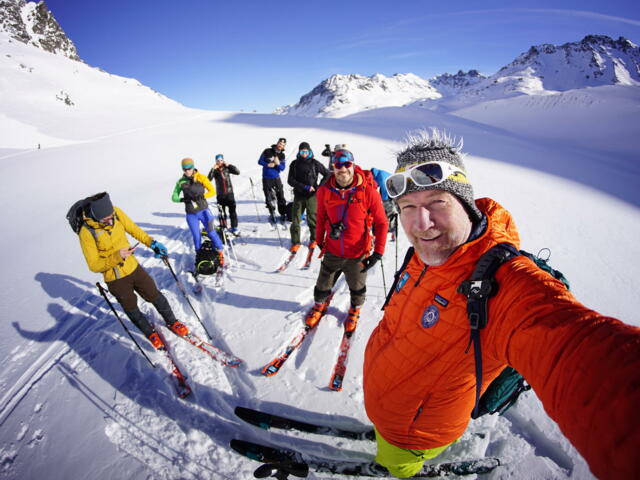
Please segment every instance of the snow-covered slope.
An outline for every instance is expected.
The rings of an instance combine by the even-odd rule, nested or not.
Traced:
[[[155,124],[192,116],[198,112],[188,109],[132,79],[118,76],[91,67],[80,61],[72,41],[67,38],[44,3],[27,3],[23,0],[0,0],[0,105],[0,148],[44,148],[107,135],[129,129],[148,127],[150,121]],[[102,119],[98,129],[92,119],[97,111]]]
[[[187,109],[130,80],[100,72],[81,63],[5,38],[0,43],[0,172],[3,179],[0,248],[4,252],[0,288],[0,315],[4,326],[0,344],[0,478],[10,479],[246,479],[258,464],[230,452],[227,442],[233,437],[296,448],[308,454],[371,460],[375,446],[367,442],[260,431],[234,417],[233,407],[242,405],[348,428],[369,427],[362,403],[362,358],[368,336],[381,317],[380,309],[393,272],[409,243],[403,235],[387,247],[383,268],[369,273],[367,299],[357,331],[342,393],[328,391],[327,383],[337,351],[348,300],[347,286],[341,281],[333,305],[312,336],[273,379],[258,373],[302,325],[302,317],[310,304],[319,261],[307,272],[296,261],[283,274],[272,273],[287,253],[287,231],[273,232],[266,226],[257,159],[262,149],[284,135],[292,146],[307,140],[317,154],[325,143],[347,143],[361,166],[394,169],[394,153],[406,131],[433,125],[465,138],[466,161],[478,196],[491,196],[513,212],[526,250],[552,249],[552,264],[568,275],[575,295],[588,306],[637,326],[640,297],[637,278],[640,229],[637,157],[640,126],[630,120],[634,106],[631,86],[591,89],[598,116],[584,114],[578,125],[559,117],[563,108],[505,100],[486,111],[460,111],[455,115],[413,107],[391,107],[366,111],[342,119],[204,112]],[[172,203],[169,196],[180,174],[180,158],[191,156],[201,171],[207,171],[216,152],[240,168],[241,175],[233,178],[244,240],[237,243],[223,291],[207,287],[204,294],[190,299],[218,346],[230,350],[246,362],[237,371],[223,368],[175,337],[169,340],[194,390],[189,400],[177,399],[163,367],[151,367],[130,340],[94,287],[100,277],[88,271],[75,235],[63,217],[74,200],[104,190],[146,231],[168,246],[172,264],[188,286],[194,253],[181,204]],[[475,457],[478,434],[489,434],[487,454],[501,457],[505,464],[485,479],[521,478],[591,479],[587,465],[545,413],[534,393],[528,393],[505,417],[474,420],[462,440],[442,455],[442,460]],[[177,315],[199,334],[204,333],[167,268],[144,247],[134,253],[168,298]],[[118,308],[119,313],[153,361],[159,359]],[[54,98],[64,84],[73,106]],[[491,125],[507,123],[515,111],[522,118],[508,129]],[[140,307],[156,321],[157,313],[142,301]],[[597,128],[608,142],[590,139]],[[339,478],[328,474],[310,474],[311,479]],[[612,155],[613,148],[628,154]],[[555,120],[553,132],[545,125]]]
[[[392,106],[401,106],[422,98],[437,98],[441,96],[427,81],[413,74],[396,74],[391,77],[387,77],[381,74],[376,74],[369,77],[353,74],[348,75],[334,75],[322,82],[310,92],[302,97],[297,104],[279,108],[273,113],[304,116],[340,117],[355,113],[372,108]]]
[[[30,45],[26,45],[9,37],[6,33],[0,31],[0,101],[2,108],[0,115],[0,145],[4,148],[26,148],[55,146],[69,142],[111,134],[117,131],[148,126],[150,119],[154,124],[174,120],[182,115],[194,116],[194,111],[188,109],[132,79],[113,75],[61,55],[56,55]],[[103,119],[98,129],[90,120],[97,112]]]

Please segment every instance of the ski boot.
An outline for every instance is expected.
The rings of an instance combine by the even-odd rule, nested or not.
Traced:
[[[157,332],[152,332],[148,337],[149,340],[154,348],[158,350],[162,350],[166,349],[165,345],[160,337]]]
[[[309,329],[313,329],[318,323],[322,317],[328,309],[327,301],[320,303],[316,302],[308,313],[305,319],[305,324]]]
[[[181,322],[176,320],[174,323],[168,326],[176,335],[181,336],[186,336],[189,332],[188,328],[182,323]]]
[[[360,313],[360,307],[352,305],[348,312],[347,318],[344,323],[344,328],[346,333],[351,334],[356,328]]]

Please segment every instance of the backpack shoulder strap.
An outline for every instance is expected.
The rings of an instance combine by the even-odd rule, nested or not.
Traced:
[[[462,282],[458,288],[458,292],[464,294],[467,299],[467,310],[470,327],[470,339],[467,352],[472,342],[474,347],[476,382],[476,396],[473,414],[477,416],[482,382],[482,360],[480,330],[486,327],[488,320],[488,300],[498,292],[498,285],[495,280],[495,273],[502,264],[515,257],[521,255],[516,247],[508,243],[502,243],[496,245],[483,254],[476,264],[475,268],[470,278]]]
[[[98,234],[94,228],[90,226],[87,222],[83,222],[80,228],[80,229],[84,227],[85,228],[91,233],[95,241],[97,242]]]
[[[384,304],[381,309],[383,311],[391,299],[394,292],[399,282],[401,275],[406,268],[414,253],[414,247],[410,247],[407,251],[404,259],[400,268],[394,275],[394,281],[388,293]]]

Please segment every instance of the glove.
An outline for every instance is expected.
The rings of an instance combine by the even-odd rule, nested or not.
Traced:
[[[361,271],[361,273],[364,273],[371,269],[376,263],[382,259],[382,255],[376,252],[373,253],[373,254],[366,258],[362,261],[364,267]]]
[[[156,258],[159,258],[168,256],[168,251],[166,247],[161,243],[155,240],[151,243],[150,247],[154,252]]]

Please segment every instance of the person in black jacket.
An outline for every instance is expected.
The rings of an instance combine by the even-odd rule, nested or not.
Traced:
[[[209,180],[215,179],[217,198],[217,203],[226,211],[228,209],[231,227],[230,233],[237,235],[238,231],[238,221],[236,209],[236,203],[232,186],[230,175],[239,175],[239,169],[235,166],[225,162],[223,154],[217,154],[215,157],[215,166],[209,171],[208,176]]]
[[[329,174],[325,166],[313,157],[313,153],[308,142],[302,142],[299,146],[299,151],[296,158],[290,165],[288,177],[288,183],[294,190],[294,197],[292,213],[292,221],[290,229],[292,246],[290,251],[295,252],[300,248],[300,225],[302,214],[306,209],[307,215],[307,222],[310,232],[310,249],[315,248],[316,244],[315,239],[316,213],[317,206],[316,199],[316,191],[319,185],[325,181]],[[322,176],[320,182],[318,176]]]

